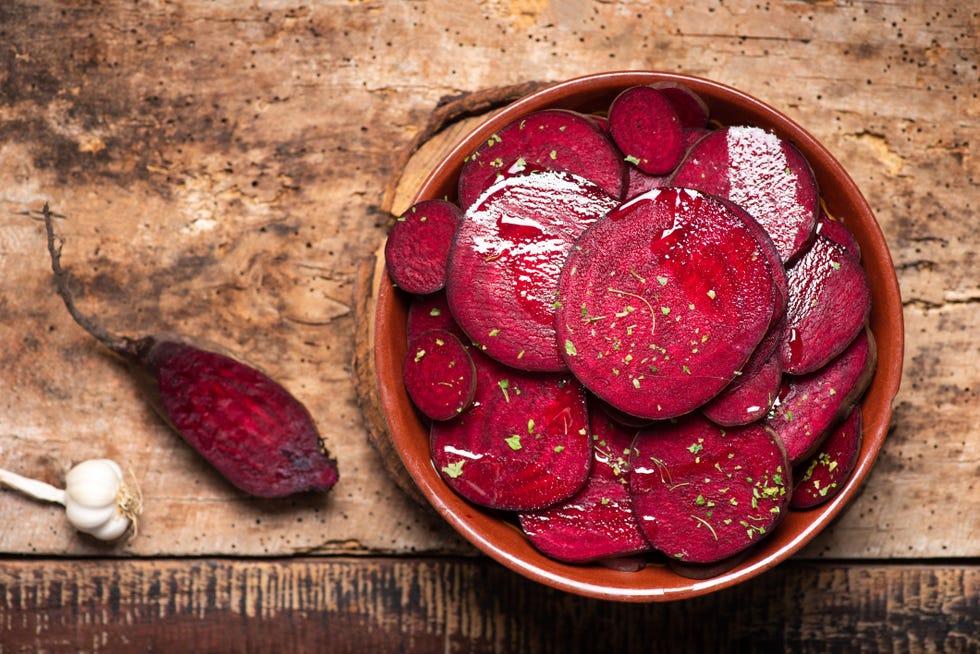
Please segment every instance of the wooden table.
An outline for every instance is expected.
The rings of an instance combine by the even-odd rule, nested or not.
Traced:
[[[649,650],[978,651],[980,609],[980,405],[978,395],[980,292],[976,211],[980,201],[978,66],[980,14],[963,2],[600,2],[569,0],[234,2],[175,1],[76,3],[17,0],[0,4],[0,457],[1,466],[60,486],[71,463],[104,455],[119,461],[142,488],[144,512],[137,537],[113,546],[101,545],[70,530],[59,508],[0,490],[0,652],[120,651],[586,651]],[[677,71],[712,78],[757,96],[802,123],[840,159],[870,201],[892,250],[904,298],[907,339],[905,374],[887,443],[861,494],[845,514],[805,550],[768,575],[715,595],[673,604],[623,605],[579,598],[534,585],[481,556],[395,484],[370,441],[351,378],[365,272],[430,153],[420,148],[470,113],[483,113],[482,97],[507,98],[511,86],[621,68]],[[54,290],[39,214],[46,201],[55,213],[79,307],[119,333],[189,333],[230,349],[270,372],[308,405],[340,465],[342,480],[328,496],[260,502],[236,492],[156,418],[123,367],[70,319]]]

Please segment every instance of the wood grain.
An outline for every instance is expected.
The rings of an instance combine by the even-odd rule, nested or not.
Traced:
[[[244,562],[214,560],[137,562],[46,561],[42,583],[35,563],[10,561],[0,564],[0,654],[19,653],[177,651],[212,652],[284,651],[377,652],[680,652],[874,652],[879,651],[968,653],[980,647],[976,618],[980,613],[980,568],[974,565],[788,565],[767,576],[721,593],[678,603],[654,605],[618,604],[569,596],[532,584],[487,560],[443,559],[414,560],[334,558]]]
[[[0,4],[0,459],[6,467],[59,485],[68,466],[88,456],[112,456],[135,475],[143,491],[145,514],[139,537],[108,549],[69,531],[58,510],[0,491],[0,554],[157,556],[468,553],[471,549],[390,479],[369,439],[352,384],[358,272],[382,242],[397,197],[408,197],[420,174],[402,175],[403,152],[434,155],[420,142],[448,97],[606,70],[634,68],[680,71],[716,79],[761,98],[804,125],[842,161],[874,207],[892,250],[906,303],[906,373],[886,447],[863,492],[847,513],[802,555],[811,559],[974,557],[980,555],[980,438],[976,372],[980,359],[980,275],[975,215],[978,192],[978,14],[962,2],[688,2],[485,1],[250,3],[192,1],[88,4],[17,0]],[[215,342],[266,369],[308,405],[341,467],[341,482],[330,495],[263,503],[238,495],[154,416],[120,365],[71,322],[53,291],[38,214],[45,201],[62,216],[57,225],[80,307],[127,335],[171,330]]]

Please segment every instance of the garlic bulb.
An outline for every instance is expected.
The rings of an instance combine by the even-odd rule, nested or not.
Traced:
[[[114,461],[107,459],[91,459],[76,465],[66,475],[65,504],[68,521],[78,530],[104,540],[113,540],[123,535],[132,523],[138,511],[138,498],[131,493],[123,480],[122,470]]]
[[[65,505],[67,519],[76,529],[102,540],[115,540],[127,532],[131,526],[136,530],[136,519],[141,511],[141,497],[125,484],[122,471],[118,464],[108,459],[93,459],[82,462],[70,469],[66,476],[66,488],[61,490],[40,481],[28,479],[14,473],[0,469],[0,484],[8,486],[38,499]]]

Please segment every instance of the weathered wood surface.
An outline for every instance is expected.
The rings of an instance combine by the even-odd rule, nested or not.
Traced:
[[[378,652],[538,652],[699,652],[941,652],[948,654],[975,652],[980,648],[980,569],[976,566],[885,565],[871,566],[790,563],[765,576],[713,595],[671,604],[627,605],[569,596],[529,582],[484,559],[456,560],[357,559],[335,557],[281,561],[230,562],[218,560],[135,562],[54,561],[40,582],[33,564],[25,562],[0,562],[0,654],[38,653],[180,651],[184,652],[327,651],[336,654]]]
[[[853,508],[801,556],[834,558],[959,557],[980,555],[978,352],[980,289],[977,260],[978,13],[967,4],[902,2],[659,3],[525,0],[397,2],[104,2],[96,9],[82,4],[17,0],[0,4],[0,457],[6,468],[60,485],[66,467],[86,457],[109,455],[133,472],[142,489],[146,513],[137,538],[114,548],[102,547],[67,530],[58,510],[0,491],[0,552],[12,554],[235,555],[460,553],[470,549],[388,479],[368,438],[352,386],[355,280],[382,241],[391,209],[411,195],[414,176],[392,191],[405,152],[445,96],[605,70],[639,68],[686,72],[736,85],[805,124],[843,162],[874,207],[893,252],[906,304],[907,357],[892,431],[876,468]],[[266,369],[308,404],[340,465],[342,480],[330,496],[271,502],[249,500],[233,490],[156,419],[121,366],[71,322],[54,291],[37,213],[46,201],[62,217],[57,224],[80,307],[120,333],[172,331],[199,336],[228,348]]]

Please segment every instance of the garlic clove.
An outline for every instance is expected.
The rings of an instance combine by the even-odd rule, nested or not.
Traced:
[[[95,528],[105,523],[111,519],[116,510],[116,506],[114,501],[107,506],[99,507],[94,507],[86,506],[76,503],[69,498],[66,500],[66,515],[69,522],[77,529],[85,531]]]
[[[131,524],[131,520],[117,511],[109,520],[94,528],[85,532],[101,540],[114,540],[122,536],[129,528]]]
[[[66,475],[66,499],[79,505],[87,507],[102,507],[115,504],[116,499],[122,479],[122,471],[116,463],[107,459],[92,459],[80,463],[72,468]]]

